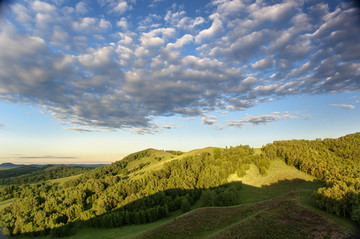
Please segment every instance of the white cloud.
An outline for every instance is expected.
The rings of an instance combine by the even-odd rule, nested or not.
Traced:
[[[120,26],[123,30],[127,30],[128,28],[128,23],[126,18],[124,17],[122,17],[119,21],[118,20],[116,24],[119,28]]]
[[[192,28],[198,25],[200,25],[205,22],[205,19],[201,17],[196,17],[193,21],[191,25],[192,27]]]
[[[98,132],[101,130],[92,128],[78,127],[66,127],[63,129],[67,130],[76,131],[80,133],[89,132]]]
[[[29,9],[22,5],[18,3],[16,3],[11,6],[11,7],[14,12],[16,16],[16,20],[20,23],[26,25],[27,25],[33,21],[33,18],[29,15],[31,14]]]
[[[50,4],[45,2],[39,1],[35,0],[37,1],[32,2],[32,7],[35,11],[40,12],[47,13],[51,13],[55,12],[56,8],[56,7]]]
[[[68,33],[61,28],[56,26],[55,28],[54,26],[53,33],[51,39],[51,44],[57,46],[63,46],[69,39],[69,37]]]
[[[215,5],[218,5],[217,10],[223,18],[233,17],[239,14],[239,12],[245,8],[246,6],[242,1],[238,0],[234,0],[230,1],[215,1],[211,2]]]
[[[74,30],[78,31],[93,32],[97,32],[106,30],[111,28],[111,23],[108,21],[102,18],[100,19],[89,17],[84,17],[86,18],[81,18],[79,21],[73,22],[72,27],[73,25]]]
[[[252,68],[258,70],[259,70],[271,67],[273,64],[273,59],[270,57],[266,58],[265,58],[258,61],[252,64],[251,65]]]
[[[67,1],[48,2],[26,1],[13,4],[0,31],[0,99],[15,102],[23,102],[42,106],[55,117],[76,126],[70,128],[129,129],[144,133],[157,132],[164,128],[155,120],[159,116],[201,117],[203,123],[215,125],[216,118],[211,118],[211,112],[229,110],[233,111],[246,110],[251,107],[289,95],[310,94],[322,94],[359,91],[360,58],[360,28],[356,20],[356,10],[350,5],[341,4],[330,8],[326,3],[307,3],[277,0],[273,2],[257,1],[252,3],[236,0],[216,0],[190,14],[185,1],[183,7],[176,4],[171,7],[167,1],[169,11],[162,13],[153,8],[144,10],[144,15],[135,15],[137,11],[130,11],[135,1],[100,0],[91,2],[84,1],[73,4]],[[285,114],[271,114],[258,116],[248,116],[243,119],[230,122],[229,126],[260,125],[292,117]],[[332,104],[331,106],[352,109],[353,105]],[[99,7],[103,15],[96,15],[90,7]]]
[[[294,1],[288,1],[288,2],[276,4],[275,5],[263,7],[252,12],[252,16],[256,19],[262,21],[269,21],[278,22],[292,15],[292,11],[296,6],[296,2]]]
[[[345,109],[355,109],[355,106],[354,105],[340,104],[330,104],[330,106],[335,107],[339,107]]]
[[[100,18],[99,26],[100,28],[105,30],[109,28],[111,28],[111,26],[112,26],[110,22],[102,18],[101,20]]]
[[[42,30],[48,30],[49,27],[50,29],[50,24],[55,20],[54,15],[47,13],[37,13],[35,19],[37,27]]]
[[[152,48],[159,47],[165,43],[165,42],[162,38],[158,37],[141,37],[140,40],[142,45],[147,48]]]
[[[77,3],[75,7],[76,12],[81,14],[85,14],[89,12],[89,9],[87,5],[84,1],[80,1],[82,2]]]
[[[222,24],[221,20],[217,17],[215,17],[212,24],[210,28],[203,30],[195,37],[195,42],[198,43],[202,43],[204,40],[215,37],[222,29]]]
[[[185,35],[178,39],[177,39],[175,43],[169,43],[168,42],[167,47],[172,48],[180,48],[187,44],[191,43],[192,41],[193,43],[194,38],[193,36],[189,34],[185,34]]]
[[[270,123],[278,121],[282,119],[294,119],[298,117],[289,114],[277,115],[279,114],[274,114],[272,115],[266,115],[252,116],[250,115],[240,120],[231,120],[229,124],[226,125],[226,127],[237,127],[241,128],[244,126],[251,126],[266,125]]]
[[[202,124],[211,125],[213,125],[216,121],[217,123],[217,117],[216,117],[212,115],[205,115],[201,118]]]
[[[129,8],[129,6],[127,2],[125,1],[120,1],[115,8],[114,7],[112,11],[117,13],[121,15],[125,13]]]
[[[177,12],[173,12],[170,10],[169,10],[164,18],[165,22],[167,22],[173,26],[177,28],[183,29],[190,30],[201,24],[205,22],[205,20],[203,17],[199,16],[195,18],[193,18],[186,16],[186,12],[183,10]]]
[[[155,29],[149,32],[143,33],[141,37],[140,38],[141,45],[146,48],[153,48],[162,46],[168,38],[170,38],[174,35],[175,31],[173,28],[157,28],[159,29]]]
[[[73,25],[74,29],[79,31],[90,28],[91,27],[96,24],[96,19],[94,18],[88,17],[84,17],[86,18],[80,19],[82,20],[78,22],[74,22]]]

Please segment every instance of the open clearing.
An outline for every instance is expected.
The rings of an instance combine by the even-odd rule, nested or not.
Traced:
[[[270,161],[270,168],[267,171],[267,175],[261,176],[257,167],[253,164],[250,165],[250,169],[246,171],[246,175],[242,177],[239,177],[235,174],[229,175],[228,182],[240,181],[244,184],[250,185],[256,187],[260,187],[273,184],[285,180],[289,180],[300,179],[305,181],[309,181],[311,182],[315,180],[315,177],[309,175],[296,169],[295,167],[287,165],[286,163],[279,159],[274,159]]]

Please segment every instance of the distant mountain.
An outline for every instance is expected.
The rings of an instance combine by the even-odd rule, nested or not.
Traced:
[[[0,180],[2,179],[20,176],[26,174],[41,170],[44,167],[25,165],[12,165],[14,166],[9,166],[4,169],[0,171]],[[10,162],[8,165],[11,164]]]
[[[40,167],[28,166],[24,166],[0,171],[0,185],[17,185],[33,183],[44,181],[72,176],[84,173],[88,171],[94,169],[89,167],[72,166],[64,165],[49,165]]]
[[[109,164],[31,164],[29,165],[21,164],[5,163],[1,163],[3,164],[0,164],[0,168],[12,168],[28,166],[33,167],[41,167],[53,165],[54,166],[59,165],[63,165],[77,167],[94,168],[102,167],[107,165]]]
[[[0,163],[0,167],[3,168],[11,168],[23,166],[25,165],[18,165],[11,163],[2,163],[1,165]]]

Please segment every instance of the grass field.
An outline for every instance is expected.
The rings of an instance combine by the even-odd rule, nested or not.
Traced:
[[[271,163],[266,175],[261,176],[257,167],[253,164],[250,165],[250,169],[246,171],[246,175],[240,178],[235,174],[231,175],[228,179],[229,182],[240,181],[245,184],[250,185],[256,187],[261,187],[266,185],[270,185],[278,182],[278,181],[298,179],[301,179],[305,181],[314,181],[315,179],[314,177],[307,174],[296,169],[295,167],[287,165],[286,163],[279,159],[275,159],[270,161]]]
[[[221,207],[201,208],[190,212],[175,219],[170,222],[148,231],[136,237],[140,239],[183,238],[285,238],[352,238],[352,234],[349,230],[334,222],[326,217],[316,213],[300,205],[297,201],[293,199],[294,195],[288,195],[261,202],[241,205],[232,207]]]

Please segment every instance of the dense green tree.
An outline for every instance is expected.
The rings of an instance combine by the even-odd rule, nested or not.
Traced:
[[[211,190],[204,190],[201,195],[200,200],[200,201],[202,207],[211,206],[215,206],[216,196],[217,196],[215,191]]]
[[[187,212],[191,210],[191,206],[189,201],[187,197],[185,196],[183,196],[181,200],[181,210],[183,213]]]

